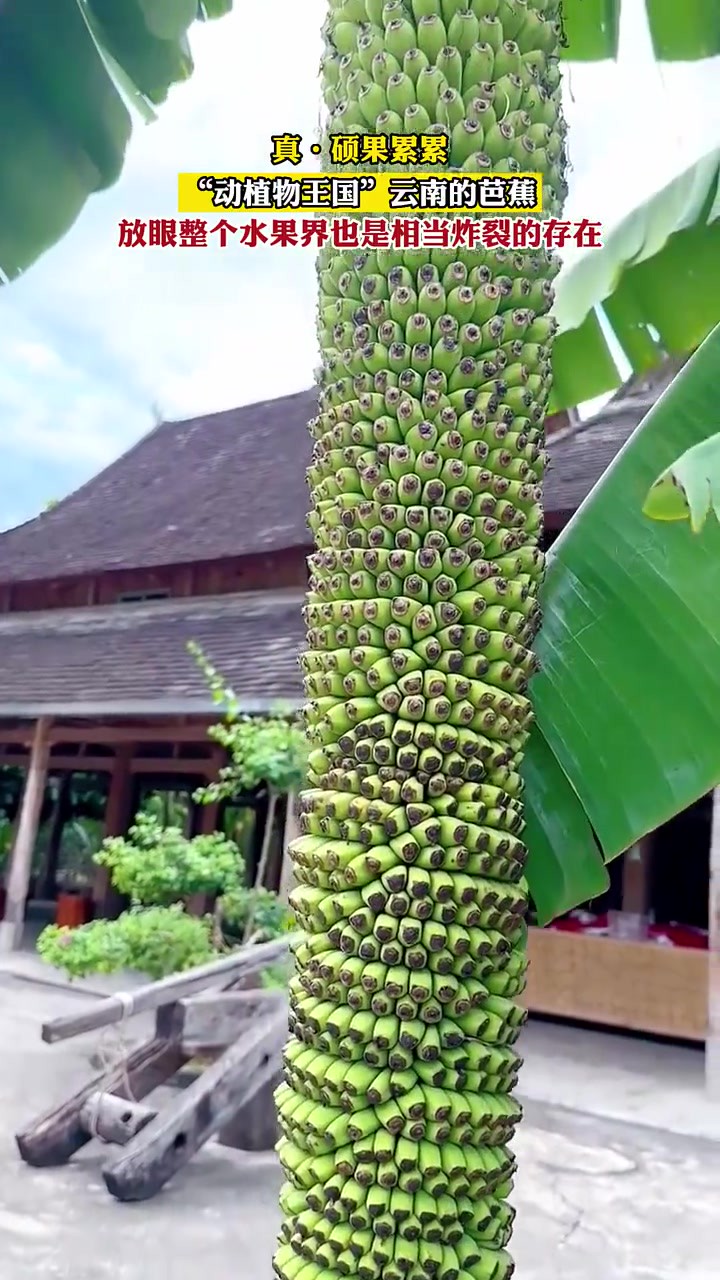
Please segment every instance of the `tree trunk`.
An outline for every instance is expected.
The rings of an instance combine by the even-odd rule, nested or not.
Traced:
[[[468,227],[490,234],[493,224],[462,218],[432,248],[419,221],[401,230],[391,219],[389,242],[359,240],[351,249],[322,248],[319,265],[319,413],[310,426],[315,445],[309,474],[316,553],[311,557],[304,670],[311,755],[299,837],[291,847],[298,886],[289,899],[308,940],[296,953],[298,973],[290,985],[290,1040],[286,1050],[286,1082],[278,1093],[284,1225],[274,1265],[280,1280],[292,1280],[308,1264],[315,1280],[346,1273],[379,1280],[504,1280],[512,1274],[511,1139],[521,1111],[511,1096],[521,1061],[514,1047],[524,1015],[515,1000],[525,986],[526,952],[521,762],[532,716],[526,690],[536,664],[530,649],[539,627],[544,419],[551,385],[552,282],[558,266],[543,247],[510,251],[460,242]],[[559,0],[332,0],[324,29],[323,92],[331,114],[322,146],[325,168],[367,168],[371,135],[424,134],[411,169],[543,174],[545,213],[558,214],[565,194],[564,127],[560,116]],[[448,144],[448,164],[430,164],[430,147]],[[501,192],[505,205],[529,187],[518,184]]]

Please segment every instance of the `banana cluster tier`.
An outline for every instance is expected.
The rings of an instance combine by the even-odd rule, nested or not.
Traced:
[[[512,1274],[512,1138],[521,1110],[511,1096],[521,1063],[515,1045],[525,1013],[517,1002],[525,983],[527,898],[520,763],[533,716],[527,687],[537,665],[531,647],[540,624],[543,420],[550,393],[554,260],[546,254],[451,250],[343,252],[326,249],[318,262],[319,411],[312,423],[311,524],[315,540],[306,608],[305,716],[311,748],[309,786],[302,796],[301,836],[291,845],[296,881],[291,903],[304,934],[290,986],[291,1036],[284,1055],[285,1081],[278,1090],[283,1226],[273,1265],[280,1280],[504,1280]],[[564,199],[564,135],[559,106],[559,6],[541,0],[349,0],[329,6],[322,72],[330,132],[448,132],[451,168],[540,171],[553,207]]]

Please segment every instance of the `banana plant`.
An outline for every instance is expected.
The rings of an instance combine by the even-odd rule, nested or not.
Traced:
[[[706,520],[711,511],[720,520],[720,432],[712,436],[687,450],[658,477],[649,491],[643,510],[646,515],[655,520],[670,521],[689,519],[692,530],[696,534],[703,529]]]
[[[187,35],[194,20],[220,17],[231,9],[231,0],[48,0],[2,0],[0,14],[0,282],[15,279],[71,228],[91,195],[112,185],[121,173],[134,118],[152,120],[155,107],[164,102],[172,85],[187,79],[194,68]]]
[[[720,521],[720,432],[691,444],[657,476],[647,493],[642,512],[652,520],[664,522],[688,521],[692,533],[699,534],[704,528],[711,513]],[[714,354],[715,363],[706,365],[706,378],[702,377],[695,361],[691,360],[683,395],[676,406],[676,412],[692,422],[695,436],[696,424],[713,425],[717,423],[716,393],[717,377],[720,370],[720,325],[715,330],[709,348]]]
[[[571,407],[617,388],[628,374],[620,369],[613,352],[619,350],[633,374],[642,374],[658,366],[668,356],[684,356],[695,350],[716,325],[720,287],[720,148],[714,148],[684,170],[648,200],[639,205],[611,231],[601,249],[587,252],[559,276],[554,314],[561,328],[554,347],[552,411]]]
[[[672,0],[641,0],[645,11],[655,57],[660,61],[693,61],[718,55],[720,51],[720,15],[713,0],[691,0],[681,8]],[[565,0],[563,14],[566,44],[562,53],[571,60],[581,62],[616,58],[618,50],[623,0]],[[624,0],[626,6],[633,0]]]

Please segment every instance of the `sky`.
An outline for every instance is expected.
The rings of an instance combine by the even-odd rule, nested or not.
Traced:
[[[119,218],[174,216],[178,171],[268,170],[269,135],[289,130],[311,138],[318,121],[319,91],[316,72],[326,0],[273,0],[271,24],[262,5],[237,4],[231,16],[193,29],[194,76],[175,88],[151,125],[136,125],[121,178],[111,190],[91,198],[71,232],[20,279],[0,292],[0,419],[3,423],[3,451],[0,469],[0,528],[12,527],[71,492],[127,449],[160,419],[181,419],[298,391],[310,385],[317,358],[314,328],[314,268],[312,251],[258,249],[129,251],[116,245]],[[570,132],[571,185],[567,216],[599,218],[608,226],[720,141],[720,101],[717,64],[657,67],[652,59],[641,0],[627,0],[619,62],[568,68],[565,99]]]

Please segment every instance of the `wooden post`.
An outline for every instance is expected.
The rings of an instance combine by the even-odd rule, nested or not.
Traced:
[[[105,814],[104,833],[106,837],[124,835],[131,819],[132,779],[130,768],[135,749],[133,743],[124,743],[118,749],[114,762]],[[113,917],[123,909],[123,899],[112,887],[108,870],[104,867],[98,867],[94,875],[92,894],[96,915]]]
[[[0,924],[0,952],[10,952],[21,947],[25,912],[25,907],[32,866],[32,861],[45,787],[49,752],[48,735],[51,722],[48,717],[41,717],[36,723],[32,744],[30,760],[24,788],[16,837],[10,857],[10,863],[6,887],[6,900],[4,918]]]
[[[47,857],[38,896],[44,899],[49,899],[55,896],[57,870],[62,841],[62,837],[68,811],[73,775],[72,770],[63,774],[59,780],[58,793],[48,843]]]
[[[713,1101],[720,1102],[720,787],[715,787],[713,794],[709,862],[709,903],[708,922],[709,936],[708,993],[707,998],[708,1018],[705,1061],[705,1076],[707,1093]]]
[[[640,916],[647,915],[651,897],[651,878],[653,833],[641,839],[625,852],[623,860],[622,895],[622,911]]]
[[[199,806],[199,811],[197,819],[198,834],[205,835],[211,834],[217,830],[218,811],[219,807],[217,802]],[[211,909],[211,897],[206,894],[198,893],[190,896],[187,901],[187,909],[190,914],[200,917]]]

